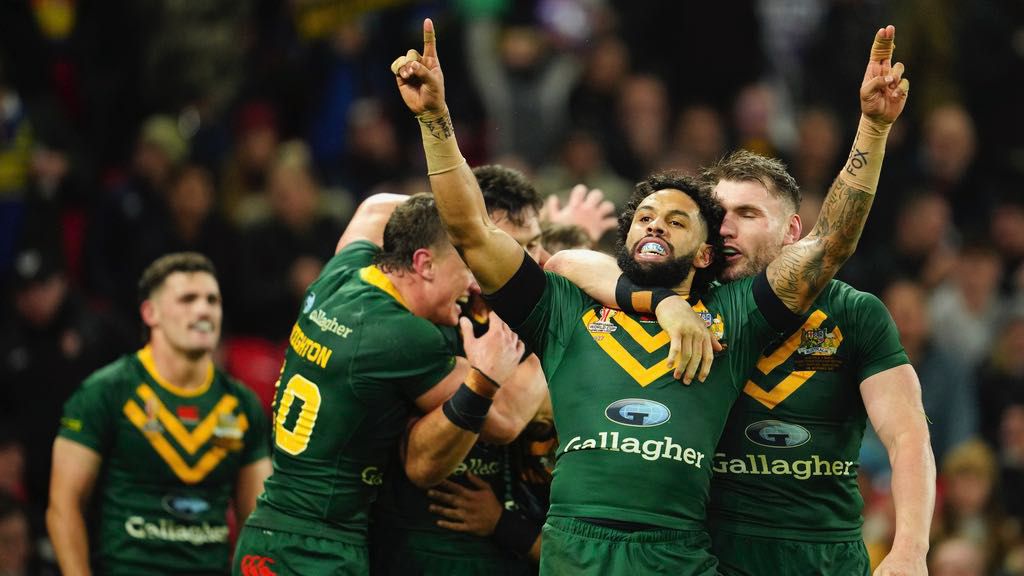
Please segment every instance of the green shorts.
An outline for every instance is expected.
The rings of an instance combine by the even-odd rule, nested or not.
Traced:
[[[862,540],[829,543],[788,540],[740,535],[717,530],[713,535],[713,552],[718,558],[720,571],[727,576],[759,576],[770,573],[774,576],[805,576],[809,575],[834,576],[871,576],[869,556]]]
[[[233,561],[233,576],[307,576],[311,575],[338,576],[365,576],[369,571],[368,551],[365,546],[328,539],[271,530],[246,525],[240,532]]]
[[[589,575],[600,576],[664,574],[679,576],[713,576],[717,574],[717,563],[710,551],[710,538],[706,532],[665,529],[647,530],[631,532],[598,525],[572,518],[549,516],[542,533],[540,572],[542,576],[568,576]]]
[[[529,560],[503,551],[494,546],[467,546],[456,538],[447,539],[431,533],[419,533],[412,531],[393,530],[385,531],[378,528],[371,534],[371,573],[375,576],[528,576],[532,573]],[[489,551],[480,549],[493,548]]]

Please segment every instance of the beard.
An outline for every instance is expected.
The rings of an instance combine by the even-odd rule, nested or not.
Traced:
[[[667,260],[660,263],[638,263],[633,256],[633,251],[627,248],[624,243],[619,246],[617,253],[617,264],[623,272],[631,281],[640,286],[673,288],[681,283],[689,274],[692,268],[693,260],[696,254],[696,250],[688,254]]]
[[[729,282],[758,275],[767,268],[770,263],[777,257],[780,251],[774,251],[767,248],[763,248],[753,254],[747,256],[741,261],[722,270],[718,278],[723,282]]]

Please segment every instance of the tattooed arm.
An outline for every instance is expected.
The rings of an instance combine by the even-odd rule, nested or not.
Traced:
[[[433,23],[428,18],[424,23],[424,46],[422,55],[412,49],[392,63],[392,67],[402,99],[419,120],[430,181],[438,209],[453,243],[467,263],[485,294],[493,293],[509,281],[523,263],[524,251],[517,241],[493,224],[488,215],[477,180],[461,155],[444,97],[444,80],[437,53]]]
[[[775,293],[790,310],[800,313],[805,312],[828,282],[833,278],[840,267],[854,252],[873,200],[881,168],[889,128],[903,110],[910,83],[903,77],[904,67],[902,63],[891,65],[890,61],[894,46],[895,28],[889,26],[877,32],[860,92],[862,114],[860,123],[848,161],[830,188],[815,226],[805,238],[787,247],[767,268],[767,277]]]

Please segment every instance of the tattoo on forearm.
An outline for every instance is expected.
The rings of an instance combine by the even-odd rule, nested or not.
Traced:
[[[769,279],[777,295],[792,310],[802,310],[824,287],[834,276],[838,269],[852,253],[856,246],[873,199],[872,195],[847,185],[841,178],[837,178],[828,193],[815,226],[807,237],[783,252],[770,269]]]
[[[449,115],[445,114],[440,117],[427,119],[421,118],[420,121],[427,129],[433,137],[439,140],[446,140],[454,134],[453,126]]]

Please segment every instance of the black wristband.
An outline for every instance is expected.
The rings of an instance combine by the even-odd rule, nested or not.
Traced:
[[[637,286],[626,274],[621,274],[617,282],[615,292],[616,303],[621,310],[628,312],[646,314],[654,314],[659,303],[669,297],[678,295],[672,290],[664,287],[656,287],[650,288]]]
[[[541,526],[525,517],[517,512],[503,509],[495,528],[492,537],[498,545],[507,550],[524,556],[528,554],[534,543],[541,532]]]
[[[492,403],[491,399],[478,394],[463,383],[452,397],[442,405],[442,411],[452,424],[465,430],[478,434],[483,426],[487,414]]]

